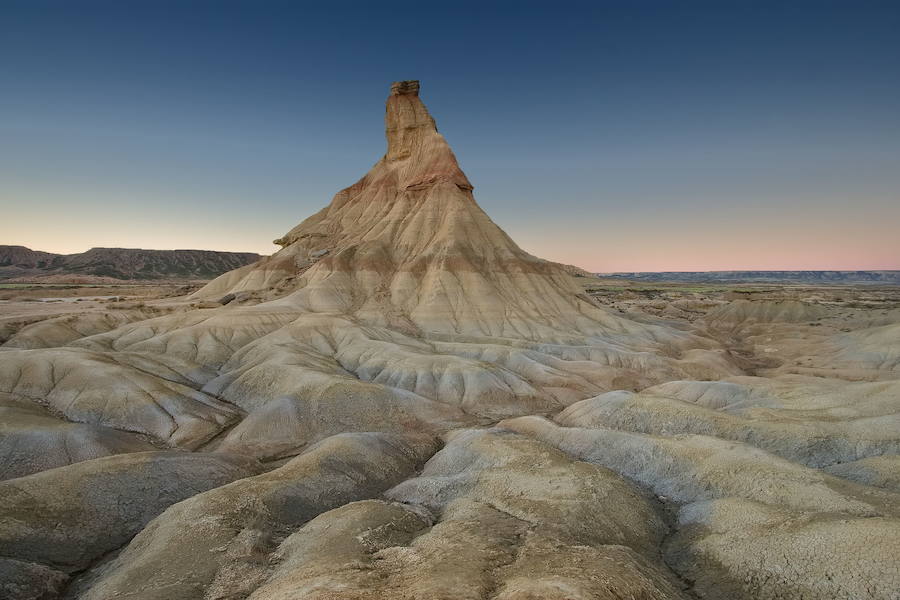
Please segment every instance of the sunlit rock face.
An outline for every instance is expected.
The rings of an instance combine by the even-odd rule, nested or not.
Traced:
[[[385,115],[387,151],[365,176],[277,240],[281,251],[218,277],[188,298],[158,301],[108,316],[76,313],[25,325],[0,347],[0,535],[0,598],[305,599],[840,598],[891,598],[900,584],[897,455],[900,450],[899,313],[848,316],[801,300],[771,302],[690,300],[643,312],[617,310],[598,303],[577,281],[585,272],[537,258],[520,249],[477,205],[471,184],[419,96],[419,81],[392,84]]]
[[[487,337],[544,342],[581,343],[592,336],[632,338],[647,345],[698,346],[698,342],[675,332],[636,324],[610,315],[593,304],[560,265],[531,256],[518,247],[476,204],[472,186],[418,95],[418,82],[400,82],[391,87],[385,119],[388,146],[386,154],[360,181],[336,194],[331,204],[275,241],[284,249],[259,263],[223,275],[195,294],[197,298],[216,299],[227,293],[260,288],[276,288],[282,299],[274,305],[315,313],[339,313],[371,326],[390,327],[413,336],[465,342]]]

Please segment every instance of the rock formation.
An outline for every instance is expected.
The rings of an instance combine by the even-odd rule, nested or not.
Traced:
[[[472,186],[419,97],[418,81],[394,83],[386,110],[387,152],[361,180],[337,193],[329,205],[277,239],[281,251],[215,278],[190,298],[168,299],[119,319],[90,314],[36,322],[13,335],[0,349],[0,455],[6,480],[0,488],[0,595],[8,598],[149,599],[482,599],[891,598],[899,583],[897,467],[898,433],[896,323],[871,324],[849,333],[822,332],[821,353],[803,363],[808,372],[746,373],[750,360],[731,351],[725,342],[735,337],[772,343],[799,357],[809,350],[772,336],[828,314],[805,305],[748,305],[740,301],[711,310],[694,328],[650,315],[630,315],[598,305],[577,283],[586,274],[527,254],[477,206]],[[859,374],[856,381],[836,376],[830,365]]]

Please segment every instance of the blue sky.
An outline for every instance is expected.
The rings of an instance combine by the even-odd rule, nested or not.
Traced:
[[[588,2],[373,3],[94,1],[0,1],[0,242],[74,253],[95,246],[274,251],[271,241],[329,202],[334,193],[357,180],[384,153],[383,102],[394,79],[421,79],[423,98],[460,160],[481,205],[526,251],[600,271],[638,270],[900,268],[900,2]]]

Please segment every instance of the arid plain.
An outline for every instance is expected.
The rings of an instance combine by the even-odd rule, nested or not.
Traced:
[[[877,284],[832,285],[647,282],[598,277],[527,254],[477,206],[470,183],[419,97],[418,81],[393,84],[386,111],[387,152],[364,177],[277,240],[282,250],[197,287],[178,284],[51,289],[22,286],[0,290],[0,597],[12,599],[158,600],[495,599],[900,599],[900,286]]]

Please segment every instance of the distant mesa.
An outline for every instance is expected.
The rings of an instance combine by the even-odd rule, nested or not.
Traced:
[[[110,283],[118,280],[137,281],[181,280],[209,280],[225,272],[259,260],[261,256],[255,253],[225,252],[201,250],[155,250],[116,248],[94,248],[82,253],[64,255],[32,250],[24,246],[0,245],[0,281],[10,282],[95,283]]]

